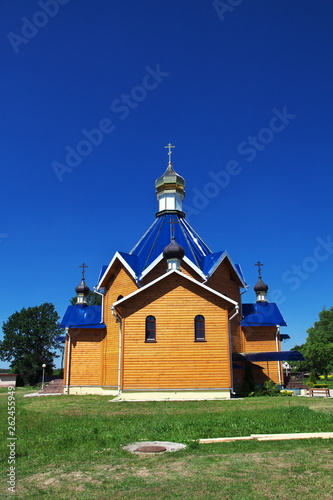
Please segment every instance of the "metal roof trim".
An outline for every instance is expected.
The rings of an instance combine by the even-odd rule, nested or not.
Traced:
[[[129,272],[132,276],[135,280],[136,279],[136,275],[134,271],[120,254],[118,251],[117,251],[111,261],[104,274],[100,280],[96,288],[97,290],[104,287],[102,284],[106,277],[109,273],[116,260],[118,259]]]
[[[225,258],[226,256],[226,250],[224,250],[218,259],[214,262],[212,266],[209,270],[206,275],[207,279],[209,279],[219,266]],[[214,252],[215,254],[220,252]],[[213,253],[212,255],[214,255]]]
[[[163,260],[163,253],[162,253],[155,258],[153,262],[146,267],[138,278],[141,281],[153,268]]]
[[[163,260],[163,253],[162,253],[145,269],[144,269],[138,279],[140,281],[158,264]],[[204,279],[206,279],[205,275],[198,266],[197,266],[185,255],[182,260],[194,270],[198,275]]]
[[[238,303],[226,296],[203,284],[199,282],[193,278],[185,274],[178,270],[173,270],[167,272],[154,280],[128,295],[128,296],[124,297],[118,301],[114,302],[113,305],[115,307],[119,305],[128,300],[137,294],[143,292],[148,288],[154,285],[158,282],[175,273],[201,287],[217,296],[234,305],[238,305]]]
[[[241,282],[243,287],[246,288],[247,285],[244,280],[243,276],[241,276],[237,268],[233,262],[227,250],[224,250],[223,252],[216,262],[215,262],[207,275],[207,279],[209,279],[214,273],[225,258],[227,258],[236,274]]]
[[[156,218],[146,231],[141,237],[138,242],[137,242],[129,253],[130,254],[132,255],[134,251],[141,243],[145,238],[151,230],[155,224],[156,225],[158,222],[158,218]]]
[[[183,261],[187,264],[200,276],[205,280],[206,280],[206,276],[196,264],[190,259],[185,255],[183,258]]]

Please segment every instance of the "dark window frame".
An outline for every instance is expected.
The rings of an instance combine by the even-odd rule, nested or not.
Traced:
[[[153,315],[149,315],[146,317],[145,326],[145,342],[148,343],[152,343],[156,342],[156,319]]]
[[[194,319],[194,332],[195,342],[206,342],[205,327],[205,317],[202,315],[196,315]]]

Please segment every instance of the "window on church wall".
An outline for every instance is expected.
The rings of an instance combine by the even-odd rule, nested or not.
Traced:
[[[205,340],[205,320],[204,316],[200,315],[197,315],[194,320],[195,337],[195,341],[200,342],[204,342]]]
[[[145,338],[145,342],[156,342],[156,319],[154,316],[150,315],[146,317],[146,321]]]

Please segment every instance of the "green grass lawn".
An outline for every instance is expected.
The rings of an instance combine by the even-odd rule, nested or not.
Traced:
[[[256,433],[269,433],[333,431],[333,399],[288,397],[248,398],[243,400],[188,402],[151,402],[111,403],[109,397],[97,396],[53,396],[34,398],[23,398],[24,390],[16,390],[17,453],[16,470],[17,484],[15,497],[25,499],[155,499],[266,499],[332,499],[333,440],[314,439],[295,441],[258,442],[254,441],[198,445],[197,439],[229,436],[241,436]],[[178,452],[155,455],[134,455],[124,450],[123,446],[134,442],[147,440],[171,441],[187,444],[187,449]],[[1,463],[5,465],[0,480],[0,498],[12,497],[7,490],[6,477],[8,450],[6,446],[7,426],[7,394],[1,393],[1,430],[5,437],[1,451]]]

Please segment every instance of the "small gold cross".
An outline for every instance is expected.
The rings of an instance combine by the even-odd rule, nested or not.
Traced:
[[[169,149],[168,153],[169,159],[169,163],[171,163],[171,155],[172,153],[171,148],[172,148],[176,147],[174,146],[170,143],[166,146],[164,146],[164,148],[168,148]]]

